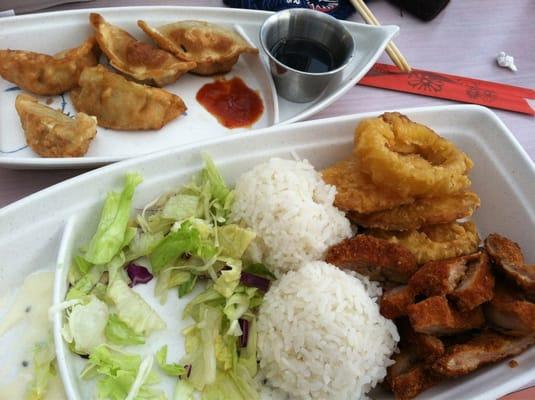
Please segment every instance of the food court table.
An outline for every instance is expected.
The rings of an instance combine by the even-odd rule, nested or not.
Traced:
[[[394,40],[413,67],[534,88],[535,84],[535,27],[533,20],[535,13],[535,0],[517,0],[513,2],[494,0],[451,1],[447,8],[433,21],[425,23],[400,10],[383,0],[368,1],[369,6],[382,24],[395,24],[401,27],[400,35]],[[372,88],[356,86],[329,107],[311,118],[322,118],[369,111],[433,105],[453,104],[449,101]],[[0,168],[0,208],[39,190],[84,172],[85,170],[18,171]],[[516,137],[531,158],[535,160],[535,117],[503,111],[495,111]],[[97,0],[87,3],[76,3],[52,8],[47,11],[96,7],[148,5],[170,5],[223,6],[222,1],[212,0],[151,1],[135,0]],[[515,73],[496,66],[495,57],[502,50],[514,56],[519,71]],[[387,56],[383,55],[380,62],[391,63]],[[356,13],[351,19],[355,21],[362,21]]]

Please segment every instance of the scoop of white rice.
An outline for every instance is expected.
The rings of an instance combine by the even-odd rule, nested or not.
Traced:
[[[261,241],[259,245],[263,254],[263,260],[276,275],[295,269],[307,261],[322,259],[327,248],[352,234],[349,222],[341,211],[333,206],[336,187],[325,184],[319,174],[308,161],[297,161],[274,158],[245,173],[238,179],[235,189],[235,197],[231,217],[235,221],[240,221],[256,232]]]
[[[381,316],[376,301],[381,292],[377,284],[352,276],[325,262],[318,261],[308,263],[296,271],[289,272],[276,281],[265,296],[258,318],[258,347],[260,362],[260,371],[272,386],[279,388],[290,394],[290,398],[303,399],[360,399],[372,388],[385,377],[387,367],[393,363],[390,358],[400,338],[393,322]]]

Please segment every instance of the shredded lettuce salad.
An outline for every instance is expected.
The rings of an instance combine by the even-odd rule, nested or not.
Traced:
[[[162,375],[176,377],[177,383],[173,400],[186,400],[197,398],[208,400],[250,400],[260,398],[254,379],[257,372],[256,341],[256,312],[273,277],[263,265],[248,262],[244,254],[256,236],[253,231],[228,221],[234,196],[210,158],[205,155],[203,170],[188,183],[175,192],[161,197],[147,205],[135,218],[131,219],[134,191],[143,179],[137,174],[128,174],[122,191],[109,193],[104,204],[97,229],[89,243],[74,259],[69,272],[69,289],[64,303],[60,305],[66,316],[62,333],[72,352],[89,359],[81,378],[97,380],[95,398],[118,400],[166,399],[165,393],[157,387]],[[185,339],[185,354],[179,363],[168,363],[166,345],[150,356],[131,353],[131,346],[147,343],[152,333],[166,329],[166,323],[132,287],[146,282],[156,278],[155,295],[163,304],[169,295],[187,296],[201,283],[203,290],[189,302],[183,311],[182,317],[193,322],[182,333]],[[128,353],[122,346],[129,346]]]

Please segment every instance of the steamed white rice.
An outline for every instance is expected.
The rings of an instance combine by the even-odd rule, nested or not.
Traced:
[[[377,284],[364,278],[358,279],[327,263],[317,261],[308,263],[295,271],[289,272],[276,281],[265,296],[258,318],[258,347],[260,362],[260,373],[267,378],[269,384],[290,394],[290,398],[332,400],[361,399],[372,388],[385,377],[387,367],[393,363],[390,358],[400,338],[394,323],[380,315],[377,299],[381,291]]]
[[[293,270],[307,261],[318,260],[323,258],[327,248],[352,234],[349,222],[341,211],[333,206],[336,188],[324,183],[320,175],[307,160],[297,161],[274,158],[245,173],[238,179],[235,189],[235,197],[231,217],[235,221],[240,221],[255,231],[260,239],[258,244],[263,260],[274,273],[279,276],[286,271]]]

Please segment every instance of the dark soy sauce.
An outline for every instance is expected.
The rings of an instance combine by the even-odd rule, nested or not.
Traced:
[[[275,58],[283,64],[294,69],[305,72],[314,73],[323,73],[335,69],[337,64],[333,55],[329,49],[324,45],[316,41],[310,39],[296,38],[285,38],[276,43],[272,48],[271,52]]]

